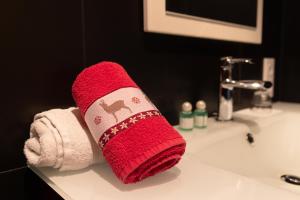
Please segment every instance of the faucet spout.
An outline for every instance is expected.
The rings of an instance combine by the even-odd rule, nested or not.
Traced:
[[[268,81],[256,80],[242,80],[238,81],[232,80],[227,80],[220,84],[224,88],[238,88],[254,90],[265,90],[271,87],[272,87],[272,83]]]
[[[233,107],[233,92],[234,88],[238,88],[254,90],[265,90],[271,87],[272,87],[272,83],[268,81],[256,80],[241,80],[237,81],[232,79],[232,74],[233,64],[240,63],[254,64],[251,60],[252,59],[244,58],[235,58],[228,56],[229,57],[225,57],[221,58],[222,64],[220,68],[221,69],[220,74],[220,82],[219,103],[219,107],[218,120],[223,121],[228,121],[232,119]]]

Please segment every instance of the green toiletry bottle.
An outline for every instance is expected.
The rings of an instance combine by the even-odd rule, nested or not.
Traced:
[[[201,100],[196,103],[196,108],[194,112],[194,123],[196,128],[206,128],[207,126],[207,121],[208,115],[206,109],[206,105],[204,101]]]
[[[182,130],[192,130],[194,126],[194,121],[193,116],[192,107],[191,103],[187,102],[184,102],[182,105],[182,111],[180,112],[179,127]]]

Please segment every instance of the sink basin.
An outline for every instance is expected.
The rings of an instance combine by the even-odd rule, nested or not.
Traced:
[[[188,135],[188,133],[184,133],[188,143],[188,148],[187,152],[197,156],[199,160],[203,163],[255,179],[258,181],[288,190],[300,194],[300,185],[296,185],[288,183],[282,180],[280,176],[287,175],[292,175],[294,183],[300,183],[296,178],[300,176],[300,105],[294,105],[288,106],[279,103],[274,110],[255,111],[248,109],[237,112],[234,116],[234,121],[230,122],[217,122],[213,119],[210,119],[210,128],[206,130],[196,130]],[[250,144],[248,133],[251,133],[254,142]]]
[[[300,116],[300,105],[281,104],[275,104],[275,109],[269,112],[254,112],[250,110],[245,110],[235,113],[235,120],[226,123],[216,122],[213,118],[209,118],[208,129],[195,129],[191,131],[180,131],[187,141],[187,149],[181,161],[172,169],[135,184],[122,184],[113,173],[107,163],[94,165],[82,170],[62,172],[52,168],[29,166],[32,170],[61,196],[65,199],[104,199],[117,200],[162,199],[169,200],[189,199],[193,200],[204,199],[256,200],[265,199],[279,200],[283,199],[300,200],[299,186],[289,184],[281,181],[280,176],[284,174],[299,175],[299,144],[298,146],[300,125],[296,124]],[[253,134],[254,141],[251,145],[247,140],[247,133]]]

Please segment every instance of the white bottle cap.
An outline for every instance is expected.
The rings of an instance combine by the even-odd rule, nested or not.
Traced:
[[[202,110],[206,109],[206,103],[204,101],[200,100],[198,102],[197,100],[196,107],[198,109],[202,109]]]
[[[190,112],[192,110],[192,106],[190,102],[184,102],[182,105],[182,111],[186,112]]]

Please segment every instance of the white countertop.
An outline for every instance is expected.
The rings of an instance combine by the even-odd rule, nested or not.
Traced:
[[[165,172],[146,179],[140,183],[126,185],[120,182],[115,176],[107,164],[95,165],[83,170],[68,172],[58,172],[57,170],[49,168],[41,168],[29,167],[36,173],[50,186],[65,199],[84,200],[95,199],[124,200],[128,199],[132,200],[161,199],[179,200],[184,199],[231,199],[229,200],[239,199],[247,200],[254,199],[270,199],[274,200],[285,199],[295,199],[299,200],[300,196],[294,193],[264,184],[243,176],[220,169],[209,166],[202,163],[193,155],[192,151],[187,151],[180,163],[175,167]],[[212,123],[209,128],[203,132],[204,136],[217,130],[217,126]],[[230,127],[230,123],[236,123],[230,122],[226,125],[222,128]],[[289,107],[288,104],[280,103],[284,106]],[[189,137],[188,141],[193,139]],[[210,137],[214,137],[212,134]]]

